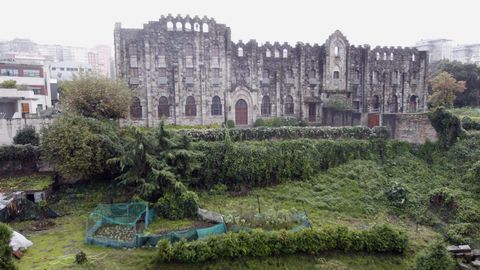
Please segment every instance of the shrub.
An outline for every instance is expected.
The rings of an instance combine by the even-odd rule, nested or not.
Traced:
[[[446,239],[451,243],[457,245],[474,244],[475,240],[473,239],[477,239],[480,235],[480,228],[479,224],[473,223],[459,223],[457,224],[452,224],[447,227],[445,235]]]
[[[79,251],[75,256],[75,262],[78,264],[83,264],[87,263],[88,259],[87,261],[87,257],[86,255],[83,251]]]
[[[480,130],[480,122],[475,121],[469,117],[467,116],[463,118],[462,119],[462,127],[466,130]]]
[[[14,263],[12,255],[12,249],[10,245],[10,241],[12,236],[12,232],[10,228],[5,224],[0,222],[0,269],[11,270],[17,269]]]
[[[63,115],[48,127],[42,130],[42,140],[41,145],[43,158],[53,164],[56,170],[62,177],[64,182],[74,182],[88,178],[105,172],[106,168],[106,161],[119,151],[120,143],[114,124],[106,121],[101,121],[91,118],[86,118],[76,115]]]
[[[451,113],[447,111],[442,107],[438,107],[435,111],[429,113],[428,115],[432,125],[438,134],[439,142],[443,147],[448,149],[451,146],[457,141],[458,137],[462,134],[461,123],[458,117],[455,116]]]
[[[60,86],[62,93],[60,100],[63,106],[67,111],[77,113],[86,117],[90,117],[100,119],[116,119],[126,117],[132,98],[132,92],[122,80],[114,80],[97,74],[85,73],[81,73],[71,81],[63,81]]]
[[[307,124],[304,120],[295,118],[293,117],[272,117],[274,118],[263,119],[261,118],[256,120],[254,126],[257,127],[274,127],[293,126],[307,126]]]
[[[419,254],[416,259],[416,270],[449,270],[454,269],[455,264],[453,258],[448,252],[444,244],[440,242],[437,242],[428,247]]]
[[[23,144],[21,145],[30,144],[38,147],[40,138],[39,139],[39,134],[38,134],[33,126],[27,126],[23,128],[17,131],[17,132],[13,139],[14,144]]]
[[[155,206],[156,212],[157,214],[166,218],[174,220],[186,218],[191,218],[197,216],[198,206],[198,196],[194,192],[190,191],[185,191],[180,194],[176,194],[172,192],[169,192],[159,199]]]
[[[227,185],[223,184],[215,184],[209,191],[208,193],[211,195],[225,195],[228,190],[228,189]]]
[[[235,122],[232,120],[227,120],[226,125],[226,127],[230,129],[230,128],[234,128],[235,126]]]
[[[16,160],[24,162],[33,161],[37,160],[40,155],[40,147],[30,145],[0,145],[0,161],[7,161]]]
[[[204,240],[189,242],[182,241],[172,245],[166,241],[160,242],[158,253],[153,262],[156,265],[169,262],[182,263],[199,263],[221,259],[230,259],[246,257],[266,257],[300,253],[309,254],[317,254],[327,251],[386,252],[403,253],[408,243],[408,239],[405,233],[387,225],[381,225],[371,229],[362,231],[353,231],[343,227],[334,227],[328,226],[317,229],[307,229],[295,232],[282,230],[272,232],[260,230],[254,230],[250,232],[228,233],[224,235],[211,237]]]
[[[404,206],[406,204],[407,200],[408,189],[404,186],[400,184],[397,182],[393,182],[385,189],[385,194],[390,203],[395,206],[400,207]]]
[[[372,129],[365,127],[358,126],[354,127],[291,127],[268,127],[246,128],[237,128],[227,129],[230,135],[232,141],[262,140],[281,139],[301,139],[305,138],[316,139],[368,139],[379,138],[383,139],[388,138],[388,131],[383,127],[379,127]],[[195,130],[191,129],[189,130],[182,130],[176,131],[180,134],[189,136],[194,141],[223,141],[225,138],[225,129],[213,129]]]

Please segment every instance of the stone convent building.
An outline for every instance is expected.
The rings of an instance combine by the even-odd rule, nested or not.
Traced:
[[[355,46],[339,31],[334,31],[322,45],[298,43],[293,46],[286,43],[266,43],[260,46],[255,40],[232,42],[230,28],[209,18],[173,16],[169,15],[143,25],[143,29],[124,29],[119,22],[114,29],[115,51],[117,76],[126,80],[136,95],[130,111],[130,117],[142,124],[154,126],[163,118],[172,123],[187,125],[222,123],[227,120],[232,120],[238,125],[252,125],[258,118],[283,117],[297,117],[317,125],[322,124],[324,108],[333,97],[341,96],[363,120],[365,116],[387,113],[401,113],[422,111],[426,108],[427,90],[426,80],[428,59],[427,53],[414,48]]]

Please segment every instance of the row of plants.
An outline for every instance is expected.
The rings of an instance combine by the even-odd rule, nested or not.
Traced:
[[[267,119],[260,118],[255,121],[254,126],[257,127],[273,127],[292,126],[299,126],[303,127],[308,126],[308,124],[305,120],[296,118],[297,117],[274,117],[270,118],[265,118]]]
[[[408,244],[408,238],[405,232],[387,225],[380,225],[366,230],[351,230],[342,226],[327,226],[316,229],[307,229],[296,232],[282,230],[276,231],[253,230],[252,232],[228,233],[224,235],[210,237],[204,240],[189,242],[183,241],[172,244],[168,241],[162,241],[157,245],[158,253],[153,262],[156,267],[166,263],[198,263],[222,259],[230,259],[246,257],[264,257],[303,253],[304,254],[318,254],[328,251],[358,252],[403,253]]]
[[[29,144],[25,145],[0,145],[0,162],[12,161],[14,160],[22,162],[37,161],[40,156],[40,148]]]
[[[389,137],[387,129],[382,127],[378,127],[371,129],[367,127],[360,126],[348,127],[300,127],[291,126],[287,127],[268,127],[246,128],[236,128],[228,129],[229,135],[232,141],[263,140],[288,139],[299,139],[303,138],[318,139],[360,139],[383,138],[387,138]],[[220,141],[225,140],[226,129],[189,129],[176,131],[181,135],[185,135],[189,137],[194,141]]]
[[[462,118],[462,127],[466,130],[480,130],[480,121],[476,121],[471,118],[467,116],[467,117]]]
[[[302,181],[311,177],[320,171],[342,164],[350,160],[358,159],[379,160],[394,155],[400,151],[411,151],[411,146],[406,143],[388,140],[318,140],[302,139],[300,140],[268,141],[224,142],[201,142],[193,143],[193,149],[203,153],[202,166],[199,177],[191,184],[201,187],[212,187],[217,184],[226,184],[229,188],[246,187],[271,186],[289,180],[297,180]]]

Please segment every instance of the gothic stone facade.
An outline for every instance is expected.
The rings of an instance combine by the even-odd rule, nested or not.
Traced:
[[[181,125],[222,123],[231,119],[238,125],[252,125],[258,118],[283,117],[301,118],[313,124],[321,124],[322,108],[334,96],[341,95],[351,103],[353,109],[365,115],[369,113],[401,113],[422,111],[426,107],[427,93],[426,77],[427,73],[427,53],[414,48],[353,46],[340,31],[335,31],[322,45],[298,43],[294,46],[277,42],[260,45],[254,40],[245,43],[241,41],[236,43],[231,40],[231,29],[225,25],[216,23],[214,19],[194,17],[173,17],[169,15],[144,25],[142,29],[122,29],[120,22],[116,24],[114,33],[117,76],[126,80],[136,95],[130,111],[130,118],[150,126],[158,124],[161,119]]]

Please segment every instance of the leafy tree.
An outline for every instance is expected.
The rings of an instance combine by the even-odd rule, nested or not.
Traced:
[[[198,154],[189,149],[189,142],[185,136],[180,138],[172,136],[165,128],[162,122],[153,134],[144,133],[137,127],[130,126],[125,129],[125,135],[123,149],[119,155],[109,160],[107,163],[118,166],[121,172],[117,179],[121,185],[134,187],[137,193],[144,199],[153,202],[168,192],[172,192],[176,194],[182,194],[186,191],[186,187],[181,181],[187,182],[191,181],[191,177],[200,166],[197,160]]]
[[[338,110],[351,110],[352,108],[352,104],[350,100],[345,96],[341,94],[334,94],[333,96],[329,98],[329,99],[325,104],[324,106],[328,108],[330,108]]]
[[[10,228],[5,224],[0,222],[0,269],[11,270],[17,269],[13,261],[12,253],[12,249],[10,245],[10,241],[12,236],[12,232]]]
[[[17,87],[16,82],[15,80],[6,80],[0,83],[0,88],[5,88],[12,89]]]
[[[33,126],[27,126],[22,129],[18,130],[16,134],[13,139],[14,144],[20,144],[24,145],[27,144],[31,144],[35,146],[39,146],[39,139],[40,141],[39,134],[38,134]]]
[[[429,66],[430,77],[434,77],[440,73],[444,71],[450,73],[457,81],[466,81],[465,87],[465,91],[461,93],[456,93],[456,99],[454,105],[459,107],[464,106],[476,106],[480,104],[480,67],[474,64],[466,64],[456,61],[445,60],[433,63]]]
[[[120,141],[113,123],[107,121],[103,121],[72,114],[68,114],[62,116],[58,119],[50,126],[42,130],[42,136],[41,145],[43,158],[53,164],[56,170],[62,177],[64,182],[74,182],[87,179],[91,177],[105,172],[106,164],[106,160],[116,155],[121,148]]]
[[[452,107],[456,98],[456,93],[462,93],[465,88],[465,81],[457,81],[452,75],[447,72],[442,72],[435,77],[430,81],[432,88],[432,96],[430,97],[430,101],[433,107],[445,106],[446,107]]]
[[[87,117],[91,117],[99,119],[118,119],[126,116],[132,99],[132,92],[124,82],[120,80],[115,80],[96,74],[82,73],[71,81],[63,81],[60,86],[62,94],[60,98],[61,103],[67,111],[74,112]]]

